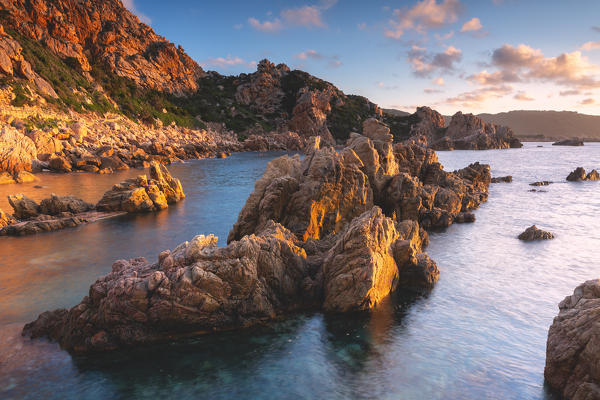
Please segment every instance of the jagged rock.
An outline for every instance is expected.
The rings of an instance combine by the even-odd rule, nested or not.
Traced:
[[[207,240],[202,236],[194,238],[190,243],[186,242],[169,252],[163,252],[159,263],[151,264],[142,258],[116,261],[112,267],[112,272],[95,282],[81,304],[71,309],[44,313],[34,322],[25,326],[24,333],[32,337],[46,336],[58,341],[63,348],[76,353],[114,349],[123,346],[158,341],[167,336],[175,336],[191,332],[221,330],[244,327],[311,304],[315,299],[311,297],[311,281],[305,251],[297,245],[294,235],[280,225],[271,223],[259,235],[250,235],[223,248],[216,248],[216,240]]]
[[[271,114],[277,112],[285,95],[281,87],[281,79],[289,72],[289,68],[283,64],[276,65],[265,59],[258,63],[256,73],[250,75],[250,81],[240,85],[236,88],[235,99],[242,104],[251,106],[254,109],[264,114]]]
[[[584,146],[584,141],[578,138],[573,138],[571,139],[567,139],[559,141],[552,143],[552,145],[557,146]]]
[[[549,329],[546,350],[546,361],[544,375],[546,382],[566,399],[600,399],[600,323],[600,280],[596,279],[587,281],[576,288],[571,296],[567,296],[559,305],[560,310]]]
[[[567,176],[567,181],[586,181],[590,180],[595,181],[600,180],[600,175],[595,169],[586,175],[586,172],[584,168],[580,167],[578,167]]]
[[[491,183],[500,183],[502,182],[507,183],[511,183],[513,179],[513,177],[511,176],[505,176],[503,177],[495,177],[491,178]]]
[[[64,148],[60,140],[56,139],[51,135],[47,133],[40,130],[36,130],[26,134],[33,142],[36,148],[37,152],[37,156],[39,160],[46,161],[55,153],[60,153]]]
[[[171,176],[166,168],[156,162],[152,162],[150,168],[150,180],[144,175],[128,179],[116,185],[110,190],[106,192],[96,206],[99,211],[125,211],[130,213],[154,211],[164,209],[170,204],[176,203],[185,197],[179,180]]]
[[[390,134],[390,130],[388,126],[383,123],[375,118],[368,118],[363,123],[363,135],[375,141],[388,142],[393,142],[393,135]]]
[[[0,208],[0,228],[10,225],[16,222],[16,220],[11,216],[7,214],[2,210]]]
[[[56,172],[67,173],[72,171],[72,166],[70,162],[63,155],[56,155],[51,156],[48,161],[48,165],[51,170]]]
[[[35,217],[39,214],[40,208],[38,204],[34,201],[30,199],[26,196],[22,194],[17,194],[15,195],[9,195],[8,198],[9,203],[14,211],[14,217],[20,220]]]
[[[193,91],[198,88],[198,78],[204,75],[202,68],[187,55],[182,48],[176,46],[157,34],[148,26],[142,23],[118,1],[91,0],[83,3],[75,2],[43,0],[27,3],[17,0],[7,0],[2,3],[5,14],[4,22],[19,33],[41,43],[53,53],[66,60],[74,60],[78,68],[84,71],[90,71],[93,63],[100,61],[110,72],[131,80],[140,86],[180,94]]]
[[[52,193],[50,198],[44,199],[40,203],[40,213],[54,216],[64,212],[69,212],[75,214],[82,213],[93,210],[95,206],[80,199],[73,196],[58,196]]]
[[[539,181],[528,184],[531,186],[547,186],[553,183],[554,182],[546,181]]]
[[[332,90],[328,89],[317,91],[306,90],[301,93],[292,112],[292,118],[289,123],[290,129],[307,138],[313,136],[321,136],[322,140],[327,144],[334,145],[335,141],[327,126],[327,115],[331,110],[331,106],[330,101],[333,94]]]
[[[397,230],[393,220],[383,215],[379,207],[374,207],[352,221],[346,231],[338,237],[334,246],[329,250],[323,263],[324,291],[324,299],[323,308],[327,311],[335,311],[344,312],[354,310],[363,310],[372,308],[397,288],[399,282],[412,288],[430,287],[437,281],[439,274],[436,264],[427,262],[428,258],[417,259],[417,253],[421,251],[421,239],[408,236],[404,236]],[[419,235],[418,225],[413,222],[412,229],[405,229],[406,233]]]
[[[553,239],[554,235],[550,232],[544,231],[538,228],[534,224],[528,228],[522,233],[518,236],[518,240],[527,241],[546,240]]]
[[[14,180],[18,183],[29,183],[33,182],[38,181],[37,177],[31,173],[26,171],[20,171],[14,175]]]
[[[34,143],[27,137],[15,129],[10,127],[4,127],[0,132],[0,172],[3,171],[14,174],[22,170],[31,171],[32,167],[32,161],[37,159],[37,151]]]

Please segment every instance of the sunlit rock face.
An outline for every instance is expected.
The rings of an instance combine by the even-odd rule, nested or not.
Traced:
[[[546,354],[546,362],[544,375],[547,383],[567,399],[600,399],[600,280],[590,280],[578,286],[572,295],[566,297],[559,305],[559,314],[554,320],[549,330],[548,335]]]
[[[227,248],[216,248],[216,238],[200,236],[173,249],[161,252],[155,264],[142,259],[115,262],[112,273],[92,284],[89,296],[72,309],[47,312],[25,327],[24,334],[32,337],[49,336],[71,352],[105,351],[127,345],[150,342],[193,332],[245,327],[294,310],[310,308],[334,313],[373,309],[394,290],[419,291],[431,288],[438,279],[439,271],[435,263],[423,251],[429,240],[423,226],[440,229],[452,223],[471,220],[464,215],[486,200],[490,179],[489,166],[476,164],[452,173],[443,171],[434,152],[418,145],[392,144],[384,128],[370,121],[368,131],[373,139],[357,134],[350,135],[346,148],[337,151],[330,147],[321,148],[318,138],[308,147],[305,158],[285,156],[271,161],[249,197],[229,235]]]

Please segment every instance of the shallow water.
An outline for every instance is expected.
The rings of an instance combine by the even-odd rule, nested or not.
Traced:
[[[72,357],[50,342],[21,340],[19,333],[23,324],[45,310],[76,305],[96,277],[108,272],[114,259],[143,256],[153,260],[161,249],[171,248],[198,233],[216,233],[223,241],[267,162],[281,153],[240,153],[223,160],[201,160],[170,166],[171,172],[182,180],[187,200],[161,213],[102,221],[68,230],[23,238],[0,238],[0,363],[0,398],[51,398],[94,399],[117,398],[200,398],[223,399],[315,398],[448,399],[464,398],[533,399],[552,398],[543,385],[546,332],[557,312],[557,303],[585,280],[600,277],[600,230],[597,225],[600,208],[600,182],[566,183],[565,176],[576,167],[600,168],[600,144],[590,144],[577,148],[528,143],[520,150],[438,152],[440,160],[450,171],[477,160],[491,164],[493,176],[513,175],[514,183],[491,185],[489,201],[476,211],[477,223],[451,226],[445,233],[433,233],[428,251],[441,270],[440,281],[429,295],[414,299],[392,299],[371,314],[325,316],[319,313],[302,314],[246,331],[204,336],[166,345],[145,347],[94,357]],[[41,190],[28,186],[0,186],[0,198],[17,190],[32,194],[38,199],[53,191],[59,194],[73,193],[93,202],[112,184],[141,171],[127,171],[118,175],[48,175],[43,178]],[[555,233],[556,240],[524,244],[515,237],[532,223]],[[539,180],[556,181],[541,192],[529,192],[529,183]]]

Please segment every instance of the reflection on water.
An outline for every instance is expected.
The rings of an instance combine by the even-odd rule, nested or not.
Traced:
[[[577,166],[600,167],[600,145],[591,144],[579,149],[529,143],[522,150],[438,152],[441,161],[450,171],[474,161],[490,162],[494,176],[514,175],[514,183],[491,185],[490,200],[477,211],[477,223],[453,226],[445,232],[432,234],[429,252],[441,269],[440,282],[427,297],[390,299],[373,313],[342,315],[302,314],[243,332],[229,332],[91,357],[72,357],[46,341],[23,341],[19,335],[22,324],[43,310],[74,305],[85,295],[90,283],[99,275],[106,273],[115,259],[142,255],[151,258],[198,233],[215,232],[223,240],[267,161],[276,155],[238,154],[224,160],[202,160],[170,167],[183,182],[188,198],[182,203],[159,214],[114,219],[35,237],[0,240],[0,356],[0,398],[59,398],[88,399],[121,398],[196,398],[227,399],[284,398],[431,399],[486,398],[518,399],[553,398],[543,387],[543,370],[547,329],[558,310],[556,304],[580,282],[600,276],[598,215],[600,211],[600,182],[566,183],[563,178]],[[517,234],[534,223],[557,234],[556,240],[525,244],[515,239]],[[530,193],[528,183],[539,180],[554,180],[545,193]],[[68,187],[77,176],[53,176],[57,187]],[[123,178],[114,176],[92,200],[96,200],[109,185]]]

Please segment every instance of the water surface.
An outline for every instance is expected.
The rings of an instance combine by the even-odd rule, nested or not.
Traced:
[[[152,261],[162,249],[171,248],[199,233],[216,233],[223,243],[241,208],[268,161],[282,153],[240,153],[223,160],[201,160],[170,166],[171,172],[182,180],[187,200],[161,213],[107,220],[67,230],[23,238],[0,238],[0,373],[0,398],[106,399],[113,398],[309,399],[314,398],[353,399],[455,399],[460,398],[535,399],[554,398],[543,386],[546,332],[557,312],[557,303],[583,281],[600,277],[600,230],[596,227],[600,210],[600,182],[566,183],[565,176],[577,166],[600,168],[600,144],[575,148],[528,142],[523,149],[438,152],[440,160],[450,171],[477,160],[491,164],[493,176],[513,175],[514,183],[491,185],[489,201],[476,211],[477,223],[451,226],[446,232],[432,234],[428,252],[441,269],[440,280],[432,292],[423,297],[390,299],[373,313],[333,316],[316,313],[300,314],[251,330],[210,335],[173,343],[127,350],[94,357],[72,357],[50,342],[21,340],[19,333],[22,325],[48,309],[78,304],[95,278],[108,272],[114,259],[145,256]],[[111,184],[141,171],[128,171],[117,176],[55,175],[44,177],[41,185],[58,194],[72,193],[95,202]],[[557,239],[538,243],[521,243],[515,237],[532,223],[553,232]],[[32,193],[43,189],[10,185],[0,187],[0,198],[17,190]],[[539,180],[555,181],[542,192],[530,192],[529,183]]]

